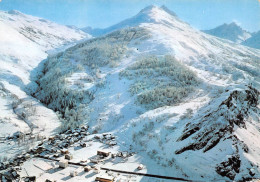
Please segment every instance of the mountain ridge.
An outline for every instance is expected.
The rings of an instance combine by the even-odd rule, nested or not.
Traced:
[[[86,158],[86,153],[92,153],[96,157],[96,150],[102,148],[119,154],[102,162],[113,168],[120,167],[129,168],[132,172],[141,166],[145,166],[145,173],[179,177],[194,181],[242,181],[260,178],[260,152],[259,143],[260,133],[259,90],[260,86],[259,77],[259,69],[260,50],[251,48],[223,39],[212,36],[195,29],[180,19],[166,7],[148,6],[132,17],[106,29],[106,33],[98,37],[77,42],[46,57],[45,48],[40,49],[41,57],[37,59],[37,63],[29,68],[31,74],[23,88],[35,98],[35,102],[53,112],[54,119],[49,123],[51,117],[46,116],[47,126],[51,123],[56,123],[52,130],[59,140],[53,138],[39,145],[50,147],[49,143],[56,143],[62,149],[66,144],[69,151],[76,160],[82,161],[82,157]],[[26,92],[21,96],[4,80],[0,88],[0,93],[7,89],[18,95],[19,99],[14,98],[9,104],[12,109],[29,123],[35,119],[29,114],[33,111],[34,104],[26,103]],[[35,38],[33,31],[39,31],[37,26],[28,30],[25,35],[17,34],[29,42],[28,37]],[[37,175],[38,180],[55,179],[56,173],[44,173],[44,175]],[[45,37],[41,36],[43,43],[38,41],[37,48],[49,42]],[[74,180],[82,177],[70,178],[65,174],[63,179]],[[35,131],[39,130],[34,122],[31,126]],[[52,39],[58,46],[60,39]],[[82,140],[82,130],[87,136]],[[77,139],[78,143],[68,148]],[[19,63],[19,60],[5,60]],[[128,152],[135,156],[128,157]],[[37,43],[31,41],[32,47]],[[45,110],[40,113],[50,113]],[[35,164],[31,160],[28,164]],[[82,35],[76,33],[75,37]],[[87,127],[89,134],[85,133]],[[15,26],[13,31],[17,33]],[[83,147],[83,141],[87,146]]]
[[[86,39],[91,37],[84,32],[51,22],[51,21],[29,15],[24,14],[16,10],[7,11],[0,11],[0,84],[0,137],[11,135],[16,132],[29,133],[33,134],[38,133],[45,135],[56,133],[60,123],[58,118],[54,111],[50,110],[29,94],[30,92],[27,85],[30,84],[35,75],[33,71],[48,55],[48,51],[53,50],[59,47],[71,45],[80,40],[86,38]],[[12,157],[18,153],[19,153],[21,148],[15,143],[9,145],[6,143],[1,143],[0,146],[1,150],[6,150],[11,152],[7,154],[5,152],[3,156]]]
[[[237,43],[240,43],[251,37],[251,33],[247,32],[249,31],[244,30],[238,25],[234,22],[233,22],[229,24],[225,23],[212,29],[208,30],[203,30],[203,32],[216,36],[222,38],[230,40]]]
[[[258,49],[260,49],[260,31],[257,32],[253,34],[252,35],[251,37],[247,39],[243,42],[241,44],[246,46]]]
[[[149,6],[136,15],[107,29],[107,34],[78,44],[57,55],[48,58],[39,80],[38,87],[34,92],[35,96],[51,108],[60,112],[64,119],[64,128],[73,126],[79,121],[89,125],[90,132],[98,133],[111,132],[134,149],[142,154],[143,159],[148,161],[152,159],[165,171],[170,170],[172,175],[179,176],[192,177],[196,180],[242,180],[246,178],[260,177],[260,163],[259,148],[252,146],[250,141],[256,141],[260,133],[248,134],[248,138],[240,133],[256,132],[259,127],[258,98],[258,93],[254,88],[259,89],[259,50],[247,47],[222,39],[207,34],[195,29],[175,16],[161,8],[153,6]],[[75,113],[83,113],[86,107],[83,119],[74,120],[83,116]],[[248,145],[248,153],[242,148]],[[69,96],[69,101],[63,99]],[[69,66],[72,71],[67,71]],[[255,171],[254,176],[250,171]],[[59,85],[58,89],[53,85]],[[151,165],[149,170],[153,171]]]
[[[90,27],[83,28],[82,30],[95,36],[98,36],[106,34],[119,29],[134,26],[136,26],[141,23],[149,23],[153,22],[160,21],[160,17],[159,19],[156,19],[156,13],[162,12],[163,14],[162,16],[166,14],[170,15],[173,17],[177,18],[177,15],[166,7],[164,5],[160,7],[153,5],[151,5],[144,8],[138,13],[134,16],[109,27],[102,29],[96,28],[98,29],[93,29]]]

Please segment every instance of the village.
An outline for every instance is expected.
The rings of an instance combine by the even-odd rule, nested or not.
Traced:
[[[183,181],[206,182],[217,181],[260,182],[260,97],[260,1],[230,0],[226,3],[208,0],[185,1],[177,0],[147,0],[143,1],[93,0],[0,0],[0,182],[162,182]]]
[[[116,181],[120,182],[127,181],[139,181],[143,178],[147,178],[156,177],[153,175],[147,176],[145,166],[136,161],[134,152],[130,151],[120,151],[120,148],[117,144],[116,138],[112,133],[94,134],[90,134],[87,127],[84,126],[74,130],[67,130],[67,131],[48,138],[37,136],[25,136],[21,133],[17,133],[13,136],[9,137],[5,140],[18,140],[20,143],[30,139],[36,139],[37,145],[26,152],[22,153],[12,160],[5,161],[0,163],[0,178],[3,182],[18,181],[32,182],[37,181],[51,182],[58,181],[92,181],[109,182]]]

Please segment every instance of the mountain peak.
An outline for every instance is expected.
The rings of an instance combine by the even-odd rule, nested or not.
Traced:
[[[170,10],[165,6],[161,6],[161,7],[153,5],[150,5],[141,10],[138,14],[133,17],[126,20],[120,23],[128,23],[129,26],[135,26],[144,23],[161,23],[170,22],[175,19],[177,17],[175,13]]]
[[[140,12],[145,12],[150,11],[154,9],[157,9],[159,7],[154,5],[150,5],[146,7],[141,10]]]
[[[176,17],[176,14],[172,11],[170,10],[165,6],[164,5],[160,7],[153,5],[149,5],[151,6],[148,6],[141,10],[136,16],[144,15],[144,14],[148,16],[148,17],[154,19],[156,15],[157,17],[157,18],[161,16],[162,17],[166,15],[170,15],[171,16]]]
[[[233,26],[238,26],[239,28],[239,25],[237,23],[233,22],[228,25]]]
[[[250,33],[245,30],[242,29],[237,23],[233,22],[228,24],[226,23],[225,23],[213,29],[203,31],[206,33],[222,38],[227,39],[233,41],[237,43],[240,43],[245,40],[252,36],[250,34]]]
[[[99,36],[116,30],[128,27],[132,27],[141,25],[142,24],[149,23],[173,25],[175,21],[179,21],[181,20],[177,20],[177,17],[175,13],[170,10],[165,6],[163,6],[159,7],[154,5],[150,5],[141,10],[138,14],[115,25],[112,26],[105,29],[98,29],[92,30],[88,28],[86,28],[82,29],[82,30],[95,36]]]
[[[243,29],[237,24],[238,23],[232,22],[228,24],[224,23],[226,24],[223,24],[223,26],[234,29],[242,30],[243,32]],[[221,27],[220,25],[219,27]]]

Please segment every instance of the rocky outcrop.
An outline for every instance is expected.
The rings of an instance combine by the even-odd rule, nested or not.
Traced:
[[[183,133],[179,138],[178,141],[182,141],[190,137],[194,140],[194,142],[180,149],[175,151],[176,154],[180,154],[188,150],[198,150],[203,149],[203,152],[206,152],[211,149],[218,144],[220,140],[231,135],[233,131],[235,126],[246,128],[246,120],[250,112],[253,112],[259,108],[257,108],[259,93],[257,90],[249,86],[247,90],[236,90],[230,93],[229,97],[220,104],[215,111],[212,111],[197,120],[199,122],[194,122],[191,124],[186,125],[185,129]],[[248,151],[248,147],[244,145],[241,141],[237,144],[241,144],[246,151]]]
[[[186,125],[182,135],[176,140],[179,142],[187,140],[189,138],[193,142],[190,142],[185,146],[175,151],[176,154],[180,154],[186,151],[191,150],[198,150],[203,149],[203,152],[207,152],[216,146],[220,141],[229,140],[231,141],[234,150],[232,155],[226,160],[219,163],[215,168],[216,172],[220,175],[228,178],[234,180],[236,176],[240,171],[241,163],[241,152],[248,153],[250,149],[247,144],[240,140],[239,139],[234,132],[236,128],[247,128],[247,120],[250,115],[255,114],[259,115],[258,101],[259,95],[259,91],[249,86],[247,89],[241,90],[236,90],[230,93],[230,94],[216,109],[212,111],[208,111],[208,113],[201,117],[197,119],[191,124],[190,123]],[[253,173],[249,171],[249,175],[247,176],[252,176],[250,173]]]
[[[237,155],[234,155],[230,157],[225,161],[220,163],[216,168],[216,172],[222,176],[225,176],[232,180],[234,180],[237,172],[238,174],[239,172],[241,163],[240,156],[236,154]]]

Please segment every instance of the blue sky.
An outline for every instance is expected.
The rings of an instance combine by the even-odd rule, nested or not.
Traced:
[[[97,28],[104,28],[119,22],[136,14],[143,8],[152,4],[160,6],[161,5],[165,5],[174,12],[182,19],[198,29],[210,29],[224,23],[229,23],[233,21],[237,22],[242,27],[247,30],[252,31],[260,30],[260,0],[4,0],[0,1],[0,10],[8,10],[15,9],[24,13],[45,18],[61,24],[70,25],[81,27],[89,26]]]

